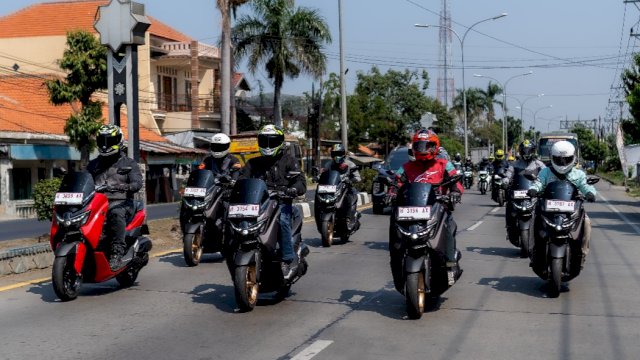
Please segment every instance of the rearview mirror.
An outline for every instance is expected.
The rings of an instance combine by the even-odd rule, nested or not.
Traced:
[[[132,171],[132,167],[121,167],[117,169],[117,173],[121,175],[127,174]]]
[[[599,177],[591,177],[587,178],[587,184],[592,185],[597,183],[601,180],[600,179]]]
[[[288,179],[292,179],[300,175],[302,173],[299,171],[289,171],[286,177]]]

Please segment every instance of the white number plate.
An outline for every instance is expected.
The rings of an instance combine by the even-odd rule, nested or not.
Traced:
[[[472,176],[472,172],[467,172],[469,171],[465,172],[464,171],[464,175],[468,177]]]
[[[486,175],[489,173],[486,171],[479,171],[478,174],[481,175]]]
[[[336,193],[337,190],[337,186],[335,185],[318,185],[317,190],[317,192],[321,194],[328,193]]]
[[[204,197],[206,194],[206,188],[200,188],[186,187],[184,191],[184,196],[199,197]]]
[[[431,207],[427,206],[428,207],[398,207],[398,211],[397,220],[426,220],[430,219]]]
[[[575,202],[573,201],[551,200],[547,200],[546,203],[546,211],[555,212],[573,212],[575,207]]]
[[[83,198],[83,193],[66,193],[58,192],[60,193],[56,193],[54,201],[55,206],[56,205],[77,205],[82,204]]]
[[[528,193],[527,195],[527,190],[515,190],[513,193],[513,198],[516,199],[525,199],[529,198]]]
[[[259,205],[251,204],[242,204],[238,205],[229,205],[228,215],[231,217],[257,217],[259,214]]]

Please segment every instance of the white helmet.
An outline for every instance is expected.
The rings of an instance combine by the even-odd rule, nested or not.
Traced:
[[[211,153],[214,158],[222,158],[229,153],[230,143],[230,137],[223,133],[219,133],[212,136],[210,146]]]
[[[552,165],[556,172],[561,174],[565,174],[569,172],[574,166],[576,162],[575,153],[575,147],[570,142],[566,141],[560,141],[552,145],[551,152],[551,159]]]

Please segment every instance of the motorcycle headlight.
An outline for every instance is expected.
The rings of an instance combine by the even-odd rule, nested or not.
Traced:
[[[266,218],[259,220],[256,223],[252,224],[248,224],[247,222],[243,222],[244,224],[249,226],[242,226],[234,224],[234,222],[230,222],[230,225],[234,231],[240,233],[245,236],[255,233],[259,230],[260,230],[262,226],[265,222]]]
[[[91,213],[91,209],[73,217],[69,217],[68,219],[64,219],[64,217],[61,217],[57,212],[56,215],[56,219],[58,224],[66,227],[73,226],[83,226],[88,220]]]

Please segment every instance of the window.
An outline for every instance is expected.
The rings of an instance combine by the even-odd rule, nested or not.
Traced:
[[[31,199],[32,195],[31,176],[31,168],[15,168],[10,170],[11,174],[12,185],[11,200],[24,200]]]

